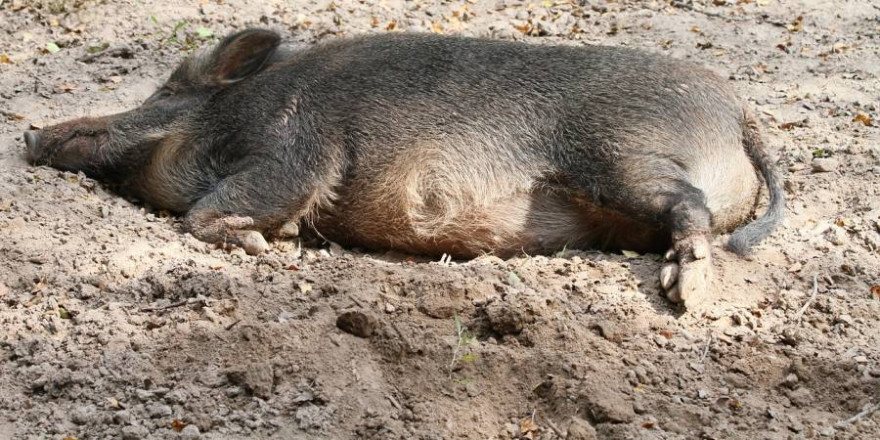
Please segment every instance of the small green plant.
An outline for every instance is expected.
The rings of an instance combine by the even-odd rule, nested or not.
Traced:
[[[190,23],[186,20],[181,20],[175,23],[172,29],[169,31],[162,30],[159,22],[155,15],[150,15],[150,20],[159,30],[153,34],[163,45],[176,47],[184,51],[192,51],[199,48],[202,43],[214,38],[214,33],[211,29],[201,26],[190,31]]]
[[[812,152],[812,156],[815,158],[826,158],[831,156],[831,152],[827,150],[822,148],[817,148],[819,149],[814,149]]]
[[[454,319],[456,331],[457,342],[454,348],[452,358],[449,365],[449,376],[451,377],[456,364],[459,361],[469,362],[476,359],[476,355],[469,352],[462,355],[462,352],[477,341],[476,336],[469,332],[467,326],[464,325],[459,315],[455,315]]]

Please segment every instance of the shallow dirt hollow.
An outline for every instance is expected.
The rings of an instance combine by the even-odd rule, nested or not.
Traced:
[[[401,2],[321,1],[303,7],[294,2],[224,0],[199,2],[0,0],[0,439],[232,438],[381,439],[685,439],[880,438],[880,412],[854,417],[880,402],[880,223],[880,5],[870,1],[773,0],[536,2],[500,1]],[[87,177],[25,164],[22,131],[84,115],[101,115],[135,107],[159,85],[178,61],[227,33],[253,24],[279,30],[294,44],[304,45],[367,32],[423,31],[522,40],[535,44],[604,44],[632,46],[702,63],[728,79],[764,123],[768,145],[783,175],[789,199],[786,223],[746,260],[725,252],[721,236],[714,244],[716,281],[702,306],[685,311],[667,303],[658,290],[659,256],[567,251],[551,256],[491,257],[441,264],[403,255],[367,253],[326,244],[300,248],[296,241],[274,242],[269,253],[256,257],[217,249],[180,232],[179,220],[120,196]]]

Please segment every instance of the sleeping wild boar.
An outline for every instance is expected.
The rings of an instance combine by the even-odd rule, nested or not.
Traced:
[[[269,248],[264,238],[294,233],[301,226],[342,244],[466,258],[482,254],[547,253],[567,247],[665,252],[667,262],[660,271],[661,285],[672,301],[697,297],[711,280],[710,234],[732,232],[727,247],[742,255],[780,223],[784,202],[780,178],[764,149],[758,123],[722,79],[698,66],[627,48],[541,46],[483,39],[399,33],[345,39],[301,50],[281,48],[278,33],[254,28],[227,37],[213,49],[183,62],[160,88],[137,109],[112,116],[79,119],[24,134],[30,162],[86,174],[126,188],[149,205],[184,215],[184,228],[202,241],[239,245],[253,255]],[[763,185],[768,186],[769,206],[762,216],[751,222]]]

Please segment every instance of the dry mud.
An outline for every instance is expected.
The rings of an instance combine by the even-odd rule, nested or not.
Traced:
[[[311,439],[694,439],[880,438],[880,413],[869,412],[880,400],[880,128],[880,55],[880,5],[873,1],[779,0],[524,2],[513,1],[371,2],[348,0],[298,2],[222,0],[201,2],[0,0],[0,439],[296,438]],[[790,201],[786,223],[746,260],[723,251],[723,237],[716,240],[715,282],[703,306],[684,312],[659,296],[659,255],[630,256],[570,250],[551,256],[491,257],[442,264],[404,255],[370,253],[324,244],[301,247],[294,241],[273,243],[270,253],[256,257],[216,249],[180,232],[179,220],[117,195],[87,177],[25,164],[21,131],[74,117],[110,113],[139,105],[184,56],[227,32],[254,25],[274,28],[301,45],[368,32],[424,31],[523,40],[533,44],[605,44],[633,46],[699,62],[726,76],[760,117],[784,178]]]

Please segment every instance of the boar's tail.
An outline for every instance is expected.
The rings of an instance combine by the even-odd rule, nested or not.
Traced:
[[[737,254],[742,255],[748,254],[752,246],[756,244],[772,233],[782,220],[784,213],[785,197],[781,179],[772,159],[768,156],[765,150],[758,121],[748,111],[744,111],[743,128],[743,142],[745,150],[767,186],[769,194],[769,205],[765,213],[754,221],[735,230],[728,241],[728,248]]]

